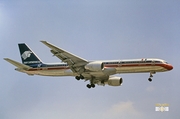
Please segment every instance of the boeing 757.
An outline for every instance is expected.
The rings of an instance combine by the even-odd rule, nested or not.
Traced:
[[[22,63],[13,60],[8,58],[4,58],[4,61],[5,60],[17,67],[15,70],[25,73],[29,75],[55,76],[72,76],[76,78],[74,79],[80,80],[80,79],[91,82],[87,84],[87,88],[94,88],[96,84],[97,85],[103,85],[118,86],[122,85],[123,81],[124,80],[120,77],[114,76],[115,74],[130,73],[149,73],[150,75],[148,79],[151,83],[153,75],[157,72],[162,72],[169,71],[173,69],[173,66],[165,61],[161,59],[153,58],[131,59],[127,60],[115,60],[93,61],[89,61],[85,59],[79,57],[69,52],[50,43],[46,41],[41,41],[43,44],[50,48],[51,53],[55,56],[59,58],[63,63],[55,63],[51,64],[47,63],[43,63],[37,55],[24,43],[18,44],[22,61]]]

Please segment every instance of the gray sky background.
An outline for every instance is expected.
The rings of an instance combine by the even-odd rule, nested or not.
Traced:
[[[58,0],[44,1],[38,0],[32,0],[28,1],[22,0],[0,0],[0,63],[1,67],[0,90],[0,119],[60,119],[58,118],[67,119],[110,119],[150,119],[155,118],[168,119],[172,118],[175,119],[180,117],[179,111],[180,103],[180,90],[179,86],[180,82],[179,78],[180,74],[179,62],[180,58],[179,52],[180,42],[180,2],[175,0],[135,0],[70,0],[66,1]],[[138,58],[160,58],[166,60],[174,66],[173,70],[169,72],[155,74],[152,83],[148,82],[149,74],[118,74],[117,76],[123,77],[124,81],[122,87],[98,86],[94,89],[87,89],[85,85],[89,82],[77,81],[72,77],[55,77],[29,76],[14,70],[15,67],[3,60],[4,56],[21,62],[17,43],[27,43],[44,62],[61,62],[58,58],[52,56],[48,48],[38,41],[46,40],[70,52],[88,60],[104,60]],[[170,112],[155,112],[155,103],[169,103]]]

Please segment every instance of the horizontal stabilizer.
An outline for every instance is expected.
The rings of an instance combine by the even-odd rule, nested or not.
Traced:
[[[32,68],[32,67],[22,64],[16,61],[12,60],[8,58],[5,58],[3,59],[10,63],[19,68],[22,69],[26,70]]]

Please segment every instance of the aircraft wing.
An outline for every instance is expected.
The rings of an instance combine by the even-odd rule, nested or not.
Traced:
[[[65,62],[69,65],[73,72],[80,72],[80,69],[82,72],[83,68],[82,66],[83,66],[88,63],[88,61],[75,55],[64,50],[46,41],[40,41],[51,49],[51,53],[55,56],[57,57],[64,62]]]
[[[19,68],[22,69],[26,70],[32,68],[29,66],[25,65],[13,60],[8,58],[5,58],[3,59],[10,63]]]

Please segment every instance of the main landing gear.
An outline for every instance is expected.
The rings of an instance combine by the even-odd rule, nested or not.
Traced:
[[[86,87],[90,89],[91,88],[95,88],[95,83],[94,85],[93,80],[90,81],[90,84],[85,85],[88,86]],[[77,80],[84,79],[84,76],[82,75],[77,76],[75,77]]]
[[[78,80],[83,79],[84,79],[84,76],[81,75],[79,76],[74,77]]]
[[[95,88],[95,83],[94,85],[93,81],[92,79],[91,83],[86,85],[88,89],[89,88]],[[84,76],[82,75],[77,76],[75,77],[77,80],[84,79]]]
[[[90,87],[95,88],[95,84],[87,84],[87,88],[91,89],[89,88],[92,88]]]

